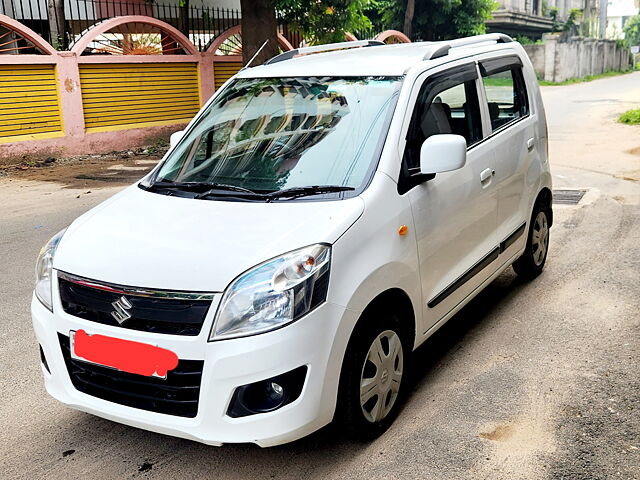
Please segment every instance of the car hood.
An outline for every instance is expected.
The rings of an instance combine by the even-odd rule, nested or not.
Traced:
[[[357,220],[364,210],[364,201],[358,197],[337,201],[280,201],[271,203],[200,200],[168,196],[147,192],[133,185],[80,217],[69,227],[58,247],[54,260],[54,269],[96,280],[123,285],[161,289],[220,292],[238,275],[261,262],[295,249],[316,243],[333,243]]]

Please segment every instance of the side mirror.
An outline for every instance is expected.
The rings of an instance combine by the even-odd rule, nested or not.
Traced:
[[[421,146],[420,157],[420,172],[423,174],[436,174],[456,170],[462,168],[466,162],[466,152],[467,146],[465,138],[461,135],[447,134],[438,134],[428,137]]]
[[[184,135],[184,129],[180,131],[174,132],[170,137],[170,147],[172,148],[181,140]]]

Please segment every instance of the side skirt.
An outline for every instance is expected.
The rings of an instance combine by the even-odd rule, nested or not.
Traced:
[[[430,308],[435,307],[485,268],[494,261],[523,235],[526,229],[526,221],[490,252],[445,289],[430,300],[426,305]]]
[[[415,347],[414,350],[431,336],[451,318],[457,313],[488,285],[498,277],[502,273],[519,257],[520,253],[511,256],[511,257],[497,269],[494,273],[475,289],[457,305],[437,322],[424,332],[422,337],[419,342]]]

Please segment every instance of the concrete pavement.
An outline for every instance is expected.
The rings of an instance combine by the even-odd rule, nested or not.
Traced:
[[[585,188],[589,192],[578,206],[556,206],[547,270],[531,284],[521,284],[509,270],[416,352],[412,393],[395,424],[384,436],[369,445],[345,442],[330,428],[292,444],[263,450],[249,444],[215,448],[131,428],[65,408],[47,396],[42,384],[36,342],[31,328],[28,308],[33,281],[33,265],[40,246],[80,214],[118,190],[113,188],[93,189],[91,194],[52,183],[0,179],[0,379],[0,418],[4,418],[0,460],[0,478],[122,478],[126,477],[243,479],[247,478],[400,479],[640,479],[640,168],[640,128],[615,124],[615,115],[640,102],[640,72],[590,83],[543,89],[549,122],[554,188]]]

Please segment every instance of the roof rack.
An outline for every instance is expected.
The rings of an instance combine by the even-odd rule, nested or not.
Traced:
[[[443,43],[432,51],[427,53],[424,58],[424,60],[431,60],[443,57],[448,55],[450,49],[463,47],[490,42],[503,43],[508,43],[513,42],[513,39],[508,35],[500,33],[496,33],[492,34],[488,34],[453,40]]]
[[[343,42],[298,48],[296,49],[284,52],[272,58],[265,62],[265,65],[276,63],[290,59],[297,55],[301,55],[313,53],[317,53],[336,50],[353,48],[385,45],[384,42],[376,40],[361,40],[355,41]]]

